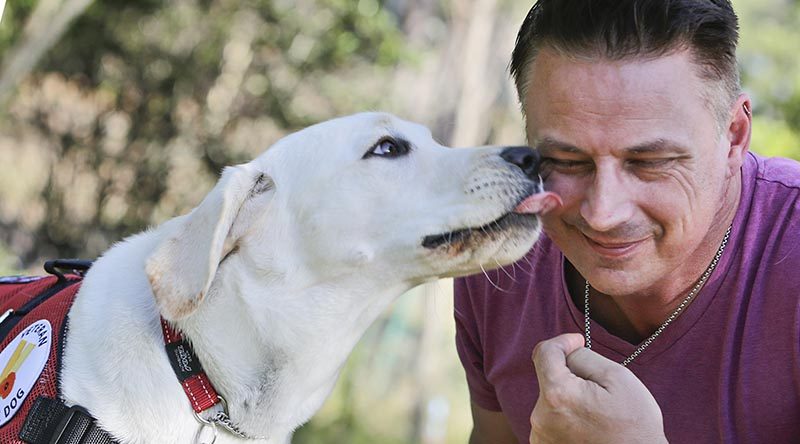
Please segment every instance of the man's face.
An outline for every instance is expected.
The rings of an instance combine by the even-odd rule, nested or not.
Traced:
[[[613,295],[625,295],[652,289],[686,273],[699,274],[708,264],[708,252],[717,248],[705,239],[714,224],[725,224],[736,207],[738,162],[729,160],[731,149],[727,131],[720,134],[713,112],[700,92],[709,86],[696,74],[687,52],[679,52],[660,58],[619,61],[574,59],[543,48],[529,71],[531,81],[524,104],[529,142],[539,149],[543,158],[542,173],[546,188],[562,196],[564,207],[544,217],[545,230],[580,273],[602,292]]]

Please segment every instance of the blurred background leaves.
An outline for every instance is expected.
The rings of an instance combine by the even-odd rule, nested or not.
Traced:
[[[0,176],[0,273],[38,272],[42,260],[55,257],[95,257],[120,238],[192,209],[212,186],[222,166],[249,160],[285,134],[321,120],[364,110],[382,109],[428,125],[438,140],[451,146],[524,143],[524,133],[507,67],[516,32],[531,3],[511,0],[102,0],[9,0],[0,23],[0,164],[5,170]],[[413,290],[369,330],[346,367],[339,385],[319,415],[296,435],[296,443],[466,443],[470,425],[468,398],[453,345],[451,287],[446,282]],[[754,98],[754,152],[800,158],[800,2],[787,0],[734,0],[742,24],[741,65],[744,87]]]

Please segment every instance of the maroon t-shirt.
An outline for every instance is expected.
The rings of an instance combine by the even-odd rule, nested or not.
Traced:
[[[662,409],[666,434],[671,443],[800,443],[800,164],[784,159],[766,159],[749,153],[742,169],[743,184],[740,205],[734,219],[731,238],[713,274],[688,308],[628,367],[646,385]],[[536,343],[566,332],[583,333],[583,309],[575,306],[567,291],[564,274],[564,256],[549,238],[543,237],[522,261],[503,270],[488,272],[491,284],[483,274],[456,280],[455,316],[457,327],[457,348],[466,372],[472,401],[487,410],[504,411],[519,441],[527,444],[530,432],[529,418],[538,396],[538,385],[530,355]],[[612,335],[597,324],[592,325],[593,350],[619,363],[637,347]]]

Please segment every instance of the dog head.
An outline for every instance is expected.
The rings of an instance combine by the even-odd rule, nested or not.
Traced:
[[[410,287],[435,278],[473,273],[484,267],[493,268],[515,261],[529,250],[540,232],[537,214],[559,204],[558,196],[541,191],[536,153],[527,148],[489,147],[452,149],[436,144],[427,128],[381,113],[365,113],[323,122],[283,138],[263,154],[247,164],[226,168],[216,186],[196,209],[180,219],[148,260],[145,269],[164,317],[177,320],[191,313],[208,291],[220,264],[231,254],[244,255],[254,274],[270,279],[283,275],[303,286],[333,282],[345,276],[358,276],[390,286],[402,283]]]

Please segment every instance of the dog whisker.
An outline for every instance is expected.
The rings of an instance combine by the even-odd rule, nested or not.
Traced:
[[[515,279],[516,279],[516,274],[517,266],[519,266],[521,270],[521,265],[518,265],[518,262],[514,262],[512,266],[512,272]]]
[[[498,265],[497,271],[498,269],[498,274],[501,270],[513,283],[518,283],[514,276],[511,275],[500,263],[500,262],[493,258],[494,262]],[[513,263],[512,265],[512,270],[513,268]]]
[[[480,268],[489,283],[498,291],[504,293],[509,293],[509,291],[502,288],[497,284],[493,281],[486,270],[483,265],[480,265]]]
[[[530,276],[533,272],[534,265],[532,259],[528,258],[530,257],[525,257],[524,260],[528,267],[527,269],[523,269],[523,272]]]

